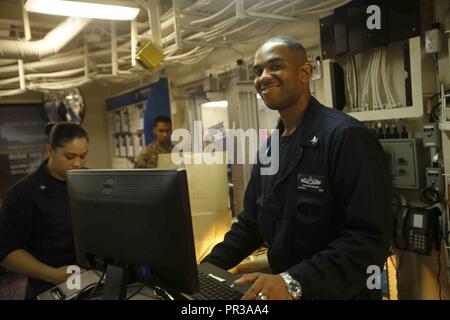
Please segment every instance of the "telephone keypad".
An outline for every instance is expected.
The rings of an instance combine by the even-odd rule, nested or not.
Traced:
[[[426,251],[426,246],[425,235],[420,233],[415,233],[411,230],[409,233],[409,241],[411,245],[415,248],[420,251]]]

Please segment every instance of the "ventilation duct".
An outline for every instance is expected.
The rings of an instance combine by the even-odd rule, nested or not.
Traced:
[[[21,59],[25,61],[36,61],[46,57],[57,53],[77,35],[92,19],[69,17],[57,26],[44,37],[43,39],[34,41],[14,40],[0,40],[0,59]]]

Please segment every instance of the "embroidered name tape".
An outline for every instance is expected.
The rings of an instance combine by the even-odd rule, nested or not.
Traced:
[[[311,175],[303,174],[298,174],[297,178],[298,188],[299,189],[307,191],[310,191],[318,193],[323,193],[325,192],[326,184],[326,177],[324,176]]]

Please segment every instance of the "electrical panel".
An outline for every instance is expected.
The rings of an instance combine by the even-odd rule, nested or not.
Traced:
[[[424,186],[424,170],[425,166],[423,157],[422,146],[422,141],[419,139],[386,139],[382,140],[379,140],[384,150],[388,161],[390,173],[392,177],[392,183],[394,188],[418,189]]]
[[[439,142],[441,141],[440,130],[437,123],[426,123],[428,124],[424,124],[423,131],[423,143],[424,147],[440,147],[441,143]]]
[[[322,59],[326,59],[333,58],[336,54],[335,42],[334,21],[334,14],[320,19],[320,33],[321,43],[322,55]]]
[[[335,9],[333,15],[320,19],[320,29],[322,53],[323,59],[335,58],[335,57],[346,53],[357,54],[392,43],[420,36],[421,32],[421,0],[357,0]],[[374,21],[378,22],[374,27],[369,24]]]
[[[348,48],[350,53],[355,54],[361,53],[368,50],[387,45],[389,29],[387,23],[387,17],[388,15],[386,1],[376,0],[372,1],[362,0],[360,1],[353,1],[349,3],[347,7],[348,43],[349,44]],[[379,28],[369,29],[367,24],[372,18],[372,14],[367,12],[370,6],[375,6],[380,10],[373,13],[375,16],[375,20],[379,20]],[[335,39],[336,43],[341,41],[341,39]]]
[[[345,6],[334,9],[334,39],[339,39],[339,41],[335,41],[335,50],[336,56],[348,52],[348,35],[347,12],[347,7]]]
[[[342,110],[346,104],[345,87],[345,81],[343,68],[337,63],[332,62],[330,66],[331,72],[332,95],[333,99],[333,107],[339,109],[337,110]]]
[[[415,37],[421,35],[422,23],[427,24],[426,18],[421,16],[426,14],[427,10],[421,6],[428,1],[416,0],[397,0],[393,1],[385,0],[386,2],[388,14],[388,25],[393,27],[389,28],[389,41],[390,43]]]

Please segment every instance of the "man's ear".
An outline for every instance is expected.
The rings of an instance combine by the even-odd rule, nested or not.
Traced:
[[[46,149],[48,156],[49,159],[54,152],[54,150],[51,144],[46,144]]]
[[[300,71],[300,82],[303,84],[307,83],[310,81],[312,74],[313,70],[313,66],[309,63],[307,62],[300,66],[299,73]]]

